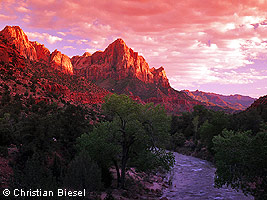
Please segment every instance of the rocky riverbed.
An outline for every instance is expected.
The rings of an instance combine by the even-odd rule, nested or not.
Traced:
[[[251,200],[254,198],[250,196],[245,196],[242,192],[238,192],[230,188],[225,187],[219,189],[214,187],[214,178],[215,168],[210,162],[193,157],[180,154],[174,152],[176,162],[174,167],[169,174],[169,182],[172,183],[169,188],[166,188],[163,192],[162,199],[175,200]]]

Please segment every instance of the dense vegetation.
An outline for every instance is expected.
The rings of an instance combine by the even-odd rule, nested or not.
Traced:
[[[48,190],[53,190],[63,185],[68,185],[68,178],[72,179],[71,169],[76,167],[75,162],[79,157],[75,145],[76,138],[82,134],[89,131],[93,128],[89,121],[95,120],[98,115],[93,110],[86,107],[74,105],[67,103],[61,107],[54,103],[49,104],[43,101],[36,103],[33,101],[22,101],[20,96],[10,97],[8,103],[2,99],[0,110],[0,137],[1,155],[7,158],[8,148],[12,158],[10,162],[14,174],[9,183],[11,188],[22,188],[26,189],[41,188]],[[90,173],[95,172],[94,167]],[[90,162],[84,159],[84,162]],[[93,167],[95,163],[91,162]]]
[[[267,198],[266,187],[267,189],[267,127],[263,127],[261,131],[255,134],[250,131],[239,132],[231,131],[224,130],[221,135],[217,136],[213,139],[214,145],[216,164],[217,169],[216,173],[215,182],[216,186],[220,187],[225,184],[230,186],[235,189],[240,189],[246,194],[251,194],[257,199],[263,200]]]
[[[30,99],[23,102],[20,95],[12,96],[7,92],[3,96],[0,109],[0,139],[1,155],[7,158],[9,146],[9,153],[14,151],[15,155],[10,162],[13,170],[13,175],[10,180],[9,185],[10,188],[22,188],[26,189],[37,188],[41,188],[44,190],[54,190],[57,188],[67,188],[77,190],[86,189],[87,192],[102,190],[109,187],[113,178],[109,169],[114,166],[117,171],[117,182],[119,187],[125,187],[125,175],[128,169],[133,167],[140,171],[148,172],[152,172],[159,169],[168,170],[173,165],[174,159],[171,153],[167,153],[164,149],[164,145],[168,142],[170,123],[170,118],[166,113],[163,107],[151,104],[143,105],[138,104],[127,96],[123,95],[112,95],[107,97],[101,113],[96,112],[91,108],[84,106],[65,103],[64,106],[60,106],[56,103],[49,103],[42,101],[37,103]]]
[[[251,194],[257,199],[267,199],[266,193],[267,181],[267,116],[267,105],[260,105],[256,107],[234,115],[229,115],[222,112],[217,112],[208,110],[202,106],[195,106],[193,113],[184,113],[180,116],[172,116],[171,131],[172,142],[169,146],[169,148],[185,153],[191,153],[197,156],[214,161],[217,169],[215,180],[215,186],[220,187],[226,184],[237,190],[240,189],[246,194]]]
[[[0,151],[1,157],[9,157],[13,173],[8,186],[12,188],[22,187],[26,189],[39,188],[46,190],[53,190],[60,187],[79,190],[83,188],[90,192],[110,187],[113,178],[109,168],[114,167],[117,173],[117,187],[125,187],[125,177],[127,170],[133,167],[140,171],[149,173],[160,169],[169,170],[173,163],[173,156],[164,150],[166,146],[170,149],[203,157],[214,161],[217,168],[215,180],[216,186],[220,187],[225,184],[237,189],[242,189],[244,193],[253,195],[258,199],[266,199],[267,149],[267,105],[260,105],[238,114],[230,115],[220,112],[211,111],[202,106],[196,106],[193,112],[170,117],[166,113],[163,107],[151,104],[143,105],[138,104],[125,95],[112,95],[107,97],[100,113],[96,106],[87,106],[74,102],[81,97],[90,94],[100,93],[99,97],[90,96],[84,100],[91,104],[99,100],[106,92],[78,77],[71,77],[50,69],[46,65],[33,63],[26,69],[22,66],[16,68],[11,64],[2,64],[1,71],[0,138]],[[77,90],[81,95],[73,95]]]

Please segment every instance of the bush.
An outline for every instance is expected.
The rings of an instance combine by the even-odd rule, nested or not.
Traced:
[[[101,179],[101,170],[96,163],[92,161],[89,155],[84,152],[81,152],[70,164],[66,175],[64,181],[64,185],[69,189],[77,190],[81,190],[86,189],[87,192],[96,191],[100,190],[102,188]]]
[[[42,188],[42,190],[55,190],[56,187],[57,189],[57,184],[50,170],[45,166],[46,161],[45,163],[44,157],[40,154],[38,153],[34,153],[24,164],[24,166],[20,164],[22,163],[16,162],[13,168],[14,174],[13,179],[13,183],[12,181],[11,187],[16,188],[22,188],[26,190],[32,189],[35,188]]]
[[[185,135],[184,137],[183,133],[179,132],[177,132],[172,136],[172,140],[174,147],[175,147],[179,146],[177,147],[183,146],[186,140]]]

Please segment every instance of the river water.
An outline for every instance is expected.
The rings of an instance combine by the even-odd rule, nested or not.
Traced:
[[[193,157],[180,154],[174,152],[176,162],[174,167],[170,173],[169,172],[169,177],[172,182],[172,185],[164,191],[162,197],[166,197],[170,200],[253,200],[254,198],[250,196],[245,196],[242,192],[238,192],[230,188],[225,187],[219,189],[214,187],[214,178],[215,168],[210,162]]]

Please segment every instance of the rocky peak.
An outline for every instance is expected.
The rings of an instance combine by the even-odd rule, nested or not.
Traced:
[[[50,52],[44,45],[39,43],[35,41],[33,42],[29,42],[32,44],[36,51],[37,57],[38,60],[41,61],[43,60],[44,61],[48,63],[50,62]]]
[[[166,75],[166,73],[163,67],[161,66],[160,68],[156,69],[154,67],[150,69],[150,70],[153,75],[153,77],[157,84],[159,84],[163,86],[164,87],[170,87],[170,85],[168,79]]]
[[[112,43],[106,48],[104,52],[98,51],[91,55],[86,53],[82,56],[76,56],[71,59],[75,70],[75,73],[86,77],[91,80],[100,80],[110,78],[115,80],[119,80],[127,78],[136,78],[140,80],[145,83],[155,83],[160,84],[164,87],[169,87],[169,84],[164,68],[162,67],[156,70],[155,68],[150,69],[148,64],[143,57],[138,55],[138,53],[129,48],[123,40],[119,38]]]
[[[20,54],[21,55],[31,60],[36,60],[37,58],[36,51],[32,44],[29,41],[27,36],[22,29],[18,26],[6,26],[0,33],[11,45],[15,45],[16,48]]]
[[[125,42],[120,38],[119,38],[116,40],[108,46],[105,50],[105,52],[114,51],[115,51],[119,54],[124,54],[125,52],[128,53],[129,49]]]
[[[6,36],[7,40],[9,38],[14,40],[19,41],[24,44],[27,45],[29,44],[29,41],[27,36],[22,29],[18,26],[7,26],[0,32],[5,36]]]
[[[18,26],[6,26],[0,33],[1,39],[3,43],[5,48],[16,50],[18,54],[23,56],[27,59],[34,60],[32,61],[44,62],[49,65],[50,65],[55,68],[60,70],[65,73],[68,73],[73,74],[73,69],[72,64],[68,56],[67,56],[56,50],[51,54],[50,53],[50,52],[44,45],[37,42],[30,42],[27,36],[22,29]],[[6,58],[6,60],[9,60],[8,55],[7,57],[6,53],[1,53],[5,51],[1,51],[0,56]]]
[[[52,52],[50,59],[51,60],[50,63],[52,67],[61,71],[67,73],[73,74],[73,68],[70,58],[56,49],[54,52]]]
[[[93,55],[89,53],[90,52],[86,52],[81,56],[86,57]]]

